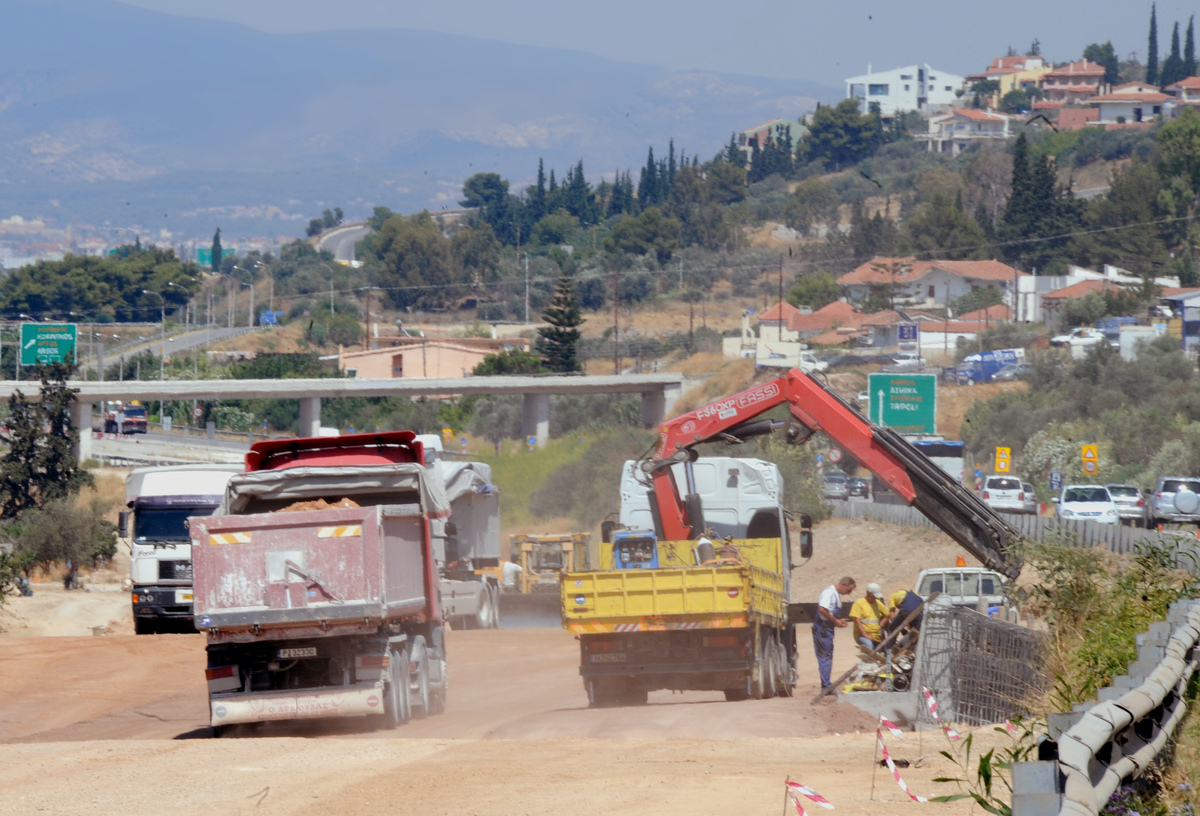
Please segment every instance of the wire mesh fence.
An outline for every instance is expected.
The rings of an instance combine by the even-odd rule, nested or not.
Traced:
[[[1024,702],[1035,698],[1046,689],[1049,679],[1044,669],[1048,635],[1021,626],[993,619],[970,609],[933,604],[925,611],[919,644],[919,683],[931,690],[938,701],[941,719],[974,726],[1004,721],[1027,713]],[[929,713],[922,705],[920,712],[922,722],[933,723]]]

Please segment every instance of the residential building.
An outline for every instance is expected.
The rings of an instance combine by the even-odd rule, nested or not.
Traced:
[[[529,349],[529,341],[522,338],[510,338],[503,340],[494,340],[451,338],[414,337],[397,339],[394,346],[363,351],[349,352],[339,351],[338,366],[340,370],[358,378],[373,379],[398,378],[456,378],[468,376],[486,356],[511,348]]]
[[[1127,86],[1120,86],[1109,93],[1095,96],[1088,100],[1088,104],[1098,108],[1098,124],[1148,123],[1161,117],[1164,104],[1174,98],[1170,95],[1162,93],[1155,89],[1144,90],[1142,83],[1131,83]]]
[[[762,149],[770,141],[776,139],[779,128],[789,129],[794,144],[808,132],[808,128],[797,122],[782,118],[776,118],[751,128],[742,131],[737,134],[737,146],[749,156],[755,148]]]
[[[1162,89],[1167,93],[1173,96],[1177,102],[1183,104],[1200,105],[1200,77],[1189,77]]]
[[[1103,92],[1105,71],[1104,66],[1087,60],[1080,60],[1048,72],[1042,77],[1041,87],[1048,101],[1064,103],[1081,103]]]
[[[912,258],[893,258],[877,257],[838,279],[838,284],[847,288],[851,303],[864,303],[873,290],[890,291],[889,297],[893,304],[908,306],[941,307],[969,293],[983,289],[995,289],[1000,291],[1005,302],[1011,303],[1015,282],[1028,275],[996,260],[968,261],[916,260]]]
[[[1028,90],[1039,87],[1044,76],[1053,69],[1039,56],[1008,56],[994,58],[986,71],[966,77],[968,84],[972,85],[979,81],[990,80],[998,83],[999,89],[990,96],[981,100],[994,108],[999,106],[1004,95],[1016,89]]]
[[[925,141],[928,151],[957,155],[970,145],[981,141],[1004,140],[1011,136],[1010,127],[1011,117],[988,110],[969,108],[959,108],[948,113],[931,117],[928,124],[929,132],[913,137],[918,141]]]
[[[859,100],[862,112],[867,113],[873,104],[877,104],[881,115],[886,119],[908,111],[921,111],[942,106],[950,106],[955,100],[965,81],[963,77],[934,69],[926,63],[880,72],[872,72],[869,66],[867,75],[846,79],[847,97]]]
[[[1057,125],[1059,131],[1064,132],[1077,130],[1097,125],[1100,117],[1100,111],[1096,108],[1061,108],[1058,116]],[[1039,108],[1035,104],[1035,110]]]
[[[765,336],[769,332],[776,332],[776,339],[797,339],[787,337],[788,323],[792,316],[802,314],[801,310],[785,301],[780,301],[765,310],[758,316],[759,336]],[[783,328],[784,332],[782,337],[777,333]],[[806,311],[812,311],[806,307]]]

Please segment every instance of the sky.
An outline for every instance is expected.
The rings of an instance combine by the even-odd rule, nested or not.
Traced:
[[[368,28],[416,28],[514,43],[580,50],[610,58],[685,70],[696,69],[815,82],[838,88],[847,77],[865,73],[869,63],[878,70],[919,63],[962,75],[979,71],[1010,46],[1022,52],[1039,38],[1044,57],[1058,61],[1078,58],[1087,43],[1110,40],[1123,60],[1133,51],[1144,61],[1151,3],[1084,0],[1011,0],[999,5],[932,0],[904,3],[875,0],[687,0],[606,0],[602,3],[565,3],[560,0],[457,0],[441,3],[406,0],[164,0],[122,0],[134,6],[175,14],[238,22],[268,32],[285,33]],[[1195,7],[1178,0],[1163,0],[1157,3],[1160,55],[1169,49],[1171,24],[1178,19],[1183,29]]]

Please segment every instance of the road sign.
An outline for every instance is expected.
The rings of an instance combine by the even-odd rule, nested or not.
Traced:
[[[1052,491],[1061,491],[1063,483],[1063,475],[1061,470],[1054,469],[1050,471],[1049,478],[1049,486]]]
[[[833,463],[839,463],[842,459],[843,454],[841,450],[837,448],[832,448],[829,452],[829,460]]]
[[[933,374],[880,374],[868,375],[868,389],[870,396],[868,411],[870,420],[905,434],[937,434],[936,419],[937,376]]]
[[[21,328],[21,350],[20,361],[22,365],[50,364],[64,361],[75,356],[78,332],[76,324],[36,324],[22,323]]]
[[[918,324],[914,323],[899,323],[897,326],[899,342],[917,342],[919,338],[919,333]]]
[[[1010,472],[1011,453],[1011,448],[1005,447],[997,447],[995,454],[995,469],[997,473],[1006,473]]]
[[[193,409],[193,414],[194,418],[198,419],[202,417],[203,413],[203,409],[198,406]]]
[[[1083,472],[1089,475],[1095,475],[1098,471],[1098,451],[1096,445],[1082,445],[1081,450]]]

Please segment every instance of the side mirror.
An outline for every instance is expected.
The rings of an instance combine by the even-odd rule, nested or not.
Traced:
[[[813,553],[813,534],[811,530],[807,529],[802,529],[800,533],[800,554],[802,558],[808,559],[812,557]]]
[[[122,538],[127,538],[128,534],[129,510],[120,510],[118,517],[118,535]]]
[[[1059,497],[1051,497],[1050,502],[1055,504],[1059,503]]]

